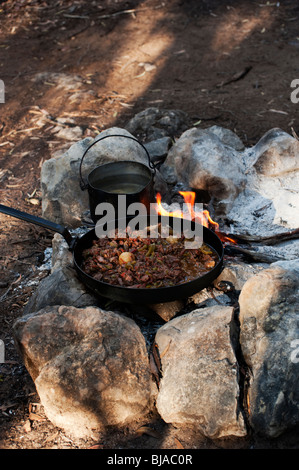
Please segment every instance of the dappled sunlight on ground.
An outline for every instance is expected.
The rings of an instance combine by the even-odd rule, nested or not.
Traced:
[[[144,94],[164,66],[169,58],[167,52],[171,47],[175,40],[173,34],[164,30],[160,31],[158,26],[160,21],[160,16],[157,14],[152,16],[145,26],[144,30],[144,34],[140,37],[140,31],[136,30],[139,35],[135,36],[134,31],[130,31],[132,25],[128,25],[128,32],[127,39],[120,46],[114,58],[115,70],[111,70],[106,81],[106,85],[110,90],[120,77],[124,79],[119,82],[118,93],[122,94],[126,94],[129,89],[132,94],[131,99],[134,101]],[[130,21],[135,23],[135,18]],[[126,37],[126,27],[124,33]]]
[[[211,49],[219,54],[230,54],[232,50],[240,46],[243,41],[256,31],[262,34],[272,25],[274,18],[270,10],[265,8],[260,10],[258,15],[249,11],[240,10],[237,6],[236,8],[230,8],[227,13],[221,19],[215,31],[214,37],[211,42]]]

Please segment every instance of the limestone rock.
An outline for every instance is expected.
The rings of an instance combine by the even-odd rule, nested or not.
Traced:
[[[243,356],[251,371],[251,376],[248,395],[250,410],[250,423],[255,432],[268,436],[275,437],[294,426],[299,424],[299,385],[298,364],[293,359],[293,349],[299,337],[299,259],[293,261],[277,262],[248,280],[242,289],[239,300],[240,306],[240,324],[241,328],[240,339]]]
[[[299,227],[299,199],[298,195],[299,179],[299,142],[293,137],[280,129],[275,128],[268,131],[255,146],[244,151],[244,161],[246,168],[246,187],[235,200],[227,217],[233,224],[236,233],[246,233],[252,235],[266,236]],[[299,247],[297,246],[294,257],[298,257]]]
[[[86,191],[83,192],[80,187],[79,168],[80,160],[85,150],[92,141],[89,137],[72,145],[66,153],[56,158],[52,158],[44,162],[42,166],[41,175],[42,205],[42,216],[47,219],[56,223],[65,225],[69,227],[76,227],[81,225],[81,214],[88,209],[88,195]]]
[[[269,177],[282,176],[282,175],[292,171],[299,171],[299,141],[284,131],[278,128],[275,128],[268,131],[260,140],[256,145],[254,149],[255,158],[254,167],[258,173]]]
[[[69,247],[63,236],[56,232],[52,240],[52,261],[51,272],[53,273],[55,270],[63,268],[67,266],[73,266],[73,255],[69,248]]]
[[[52,248],[51,269],[50,274],[41,281],[36,289],[31,296],[24,308],[24,314],[36,312],[47,306],[64,305],[71,305],[78,308],[89,306],[97,306],[99,303],[99,298],[90,291],[86,287],[79,279],[75,270],[73,260],[73,255],[64,239],[60,234],[56,233],[52,240]]]
[[[110,311],[105,311],[92,307],[81,309],[63,306],[44,308],[39,312],[21,317],[14,325],[14,334],[17,347],[23,358],[25,365],[34,381],[47,417],[52,423],[71,435],[82,438],[96,436],[98,432],[104,432],[110,426],[130,426],[138,420],[145,417],[150,407],[150,389],[151,379],[148,364],[148,357],[144,338],[135,322]]]
[[[209,130],[205,130],[197,128],[192,128],[184,132],[169,151],[165,165],[175,170],[177,180],[186,184],[191,188],[199,190],[207,191],[213,199],[215,212],[218,215],[223,215],[230,209],[234,200],[245,185],[246,179],[244,175],[244,165],[240,153],[233,148],[224,145],[218,136]]]
[[[95,139],[95,141],[99,141],[98,144],[94,145],[86,155],[84,159],[84,164],[82,165],[83,171],[83,175],[87,176],[96,166],[110,162],[127,160],[140,162],[148,165],[148,158],[146,152],[140,144],[131,139],[137,139],[132,134],[125,129],[114,127],[112,127],[100,133]]]
[[[166,136],[153,141],[144,144],[145,147],[149,153],[151,161],[156,162],[164,160],[167,156],[169,150],[172,144],[172,141],[170,137]]]
[[[137,114],[129,121],[125,127],[130,133],[143,140],[150,141],[159,139],[165,137],[172,137],[180,135],[183,131],[187,130],[190,124],[190,119],[187,114],[180,110],[166,110],[153,107],[144,110]]]
[[[191,313],[171,320],[159,329],[155,338],[162,360],[162,376],[157,401],[157,409],[164,421],[177,425],[193,426],[207,437],[216,438],[231,436],[242,436],[246,435],[245,425],[238,404],[239,391],[238,382],[238,366],[231,342],[231,324],[233,311],[231,307],[214,306],[208,308],[195,310]]]
[[[213,126],[207,129],[214,134],[220,139],[223,144],[229,147],[233,148],[238,151],[241,151],[245,149],[244,145],[240,138],[234,132],[229,129],[224,128],[216,125]]]
[[[216,287],[222,281],[226,282],[230,282],[237,291],[240,291],[243,287],[247,280],[254,276],[254,275],[264,268],[262,267],[264,266],[256,264],[252,265],[243,262],[231,260],[227,260],[223,269],[221,273],[213,283]]]
[[[81,307],[94,306],[98,305],[98,298],[92,294],[78,278],[75,269],[72,265],[65,265],[60,269],[56,269],[41,281],[35,291],[30,298],[24,309],[24,314],[36,312],[47,306],[63,305],[67,306],[68,305],[80,308]]]

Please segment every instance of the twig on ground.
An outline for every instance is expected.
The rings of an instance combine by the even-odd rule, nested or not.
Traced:
[[[134,14],[139,13],[145,11],[152,10],[156,10],[161,8],[165,5],[162,4],[151,8],[150,7],[146,8],[134,9],[122,10],[114,13],[98,16],[97,19],[106,19],[124,14]]]
[[[239,80],[245,77],[252,68],[252,66],[246,66],[242,71],[237,73],[230,78],[225,81],[224,81],[217,85],[215,86],[218,88],[231,83]]]
[[[0,298],[0,302],[2,302],[6,297],[15,284],[16,284],[21,280],[22,276],[23,275],[19,275],[19,277],[14,281],[13,281],[9,287],[5,292]]]

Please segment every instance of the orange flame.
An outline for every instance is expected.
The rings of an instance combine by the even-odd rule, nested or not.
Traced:
[[[163,216],[168,216],[182,218],[189,218],[202,225],[208,228],[212,228],[223,242],[227,242],[236,243],[234,240],[219,232],[219,224],[211,219],[208,209],[200,211],[195,209],[195,203],[196,193],[192,191],[180,191],[179,194],[183,196],[185,204],[188,210],[188,213],[182,211],[181,209],[177,209],[173,211],[167,211],[162,205],[162,201],[161,194],[157,192],[156,196],[157,208],[156,206],[157,213]]]

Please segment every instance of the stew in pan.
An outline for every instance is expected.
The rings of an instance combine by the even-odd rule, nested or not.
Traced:
[[[190,281],[210,271],[219,261],[219,257],[216,251],[205,243],[197,249],[186,249],[184,236],[177,238],[171,235],[166,238],[159,237],[155,238],[131,238],[127,234],[127,238],[102,238],[94,240],[91,247],[82,251],[83,262],[81,267],[86,273],[96,279],[110,284],[135,288],[152,288],[173,286]]]

